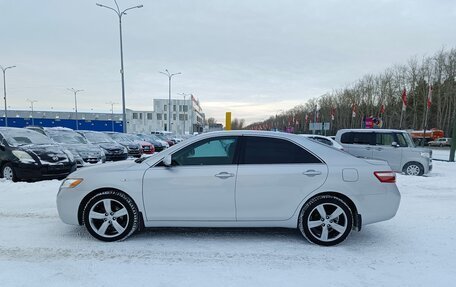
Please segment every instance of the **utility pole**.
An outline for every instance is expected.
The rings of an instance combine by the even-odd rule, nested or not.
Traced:
[[[78,118],[77,100],[77,93],[84,91],[85,90],[77,90],[73,88],[68,88],[68,90],[74,93],[75,110],[75,116],[76,126],[76,130],[78,130],[79,129]]]
[[[120,46],[121,69],[120,70],[121,75],[122,95],[122,105],[123,117],[122,115],[123,123],[123,132],[127,134],[127,123],[126,114],[125,91],[124,70],[123,55],[123,51],[122,28],[122,17],[123,15],[127,15],[126,11],[137,8],[141,8],[144,6],[142,5],[134,6],[121,11],[118,4],[116,0],[114,0],[117,9],[97,3],[95,4],[100,7],[109,9],[113,11],[118,15],[119,23]]]
[[[114,114],[113,109],[114,105],[117,105],[118,103],[113,102],[109,102],[106,104],[111,105],[111,117],[112,125],[112,129],[113,133],[115,131],[114,120]]]
[[[171,131],[171,81],[173,76],[180,75],[181,73],[182,72],[174,73],[173,74],[168,71],[166,68],[164,72],[158,72],[168,77],[169,85],[169,92],[168,111],[168,126],[167,130],[170,131]]]
[[[6,88],[6,70],[9,69],[17,67],[15,66],[10,66],[6,67],[0,66],[1,69],[3,73],[4,92],[4,108],[5,116],[4,114],[5,120],[5,127],[8,127],[7,107],[7,103]]]
[[[455,160],[456,142],[456,106],[455,109],[453,119],[453,126],[451,144],[449,160],[450,162],[454,162]]]
[[[30,105],[31,111],[31,116],[32,122],[32,126],[34,126],[34,103],[38,102],[36,101],[38,100],[32,100],[28,99],[25,101],[30,102],[31,106]]]

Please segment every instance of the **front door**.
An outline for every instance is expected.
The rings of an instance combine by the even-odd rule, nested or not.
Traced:
[[[393,133],[384,133],[380,132],[376,134],[376,145],[373,149],[373,158],[382,160],[387,161],[390,167],[395,171],[401,171],[402,148],[397,146],[392,146],[393,142],[398,143],[395,138]]]
[[[200,220],[204,221],[235,220],[235,187],[237,172],[235,153],[237,142],[237,137],[220,137],[200,141],[183,148],[172,155],[172,167],[167,167],[159,165],[148,169],[144,175],[143,184],[143,194],[147,220]]]

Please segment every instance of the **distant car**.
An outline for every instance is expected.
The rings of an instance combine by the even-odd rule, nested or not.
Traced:
[[[138,136],[135,134],[122,134],[134,142],[140,144],[141,147],[144,154],[152,154],[155,152],[155,148],[154,144],[151,143],[142,139]]]
[[[79,130],[77,132],[85,137],[89,143],[95,144],[104,150],[106,161],[115,161],[124,160],[128,158],[128,150],[123,146],[119,144],[106,134],[101,132]]]
[[[143,152],[142,148],[140,144],[130,139],[127,135],[123,133],[113,132],[105,132],[105,135],[106,134],[110,137],[116,142],[120,144],[126,148],[128,152],[128,155],[134,157],[141,157],[143,153]]]
[[[54,142],[49,138],[33,130],[18,128],[10,128],[0,127],[0,163],[1,177],[11,181],[28,180],[55,179],[62,179],[75,170],[76,170],[76,162],[72,153]]]
[[[301,134],[299,135],[304,136],[308,138],[322,143],[340,150],[344,150],[342,146],[336,141],[330,137],[320,135],[308,134]]]
[[[428,142],[428,145],[431,146],[437,146],[441,147],[446,146],[451,146],[451,138],[439,138],[439,139],[432,141]]]
[[[165,141],[170,147],[176,144],[176,142],[171,139],[166,135],[162,134],[153,134],[161,140]]]
[[[166,142],[160,139],[155,135],[151,134],[137,134],[138,137],[144,141],[148,142],[154,145],[155,151],[158,152],[159,152],[169,147],[169,144]]]
[[[429,173],[432,169],[432,150],[425,148],[419,148],[415,146],[411,136],[408,132],[402,130],[386,129],[342,129],[337,132],[335,140],[343,146],[345,151],[357,157],[386,160],[393,170],[397,172],[402,172],[408,175],[413,175],[420,176]]]
[[[28,128],[39,132],[44,134],[63,147],[70,151],[74,156],[77,163],[78,167],[84,166],[86,164],[104,163],[106,160],[105,152],[99,146],[89,143],[81,134],[77,133],[73,130],[68,128],[58,127],[49,128],[27,127]]]
[[[387,220],[395,216],[400,202],[400,194],[395,182],[397,177],[385,161],[361,159],[298,135],[273,132],[245,131],[222,131],[202,134],[147,158],[78,170],[63,182],[57,195],[57,208],[61,220],[67,224],[84,225],[92,236],[103,241],[115,241],[125,239],[143,227],[277,227],[298,229],[305,238],[313,243],[326,246],[336,245],[346,239],[352,230],[360,230],[364,225]]]

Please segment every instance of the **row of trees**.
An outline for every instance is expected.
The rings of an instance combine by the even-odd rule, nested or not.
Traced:
[[[442,129],[446,135],[450,135],[453,120],[456,113],[456,49],[447,50],[443,49],[432,56],[424,57],[422,59],[412,58],[404,65],[396,65],[377,75],[366,75],[352,85],[312,99],[301,105],[280,114],[272,116],[267,120],[249,125],[245,128],[269,130],[273,129],[294,131],[300,133],[309,133],[309,122],[332,122],[330,135],[341,128],[357,128],[362,127],[364,117],[376,117],[382,119],[382,128],[396,128],[420,130],[425,128],[428,93],[432,85],[432,104],[428,112],[427,128],[435,128]],[[405,87],[407,100],[406,110],[402,113],[403,102],[401,98]]]

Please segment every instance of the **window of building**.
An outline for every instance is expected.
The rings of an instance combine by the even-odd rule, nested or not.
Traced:
[[[141,113],[139,113],[139,118],[142,119],[143,119],[143,114]]]
[[[188,120],[188,116],[189,115],[185,114],[185,118],[186,122]]]
[[[133,113],[132,118],[134,119],[138,119],[138,113]]]
[[[176,105],[173,105],[173,111],[176,112]]]
[[[188,106],[186,105],[183,106],[183,111],[186,112],[188,111]]]
[[[176,118],[176,114],[173,114],[173,119],[175,122]]]
[[[152,120],[153,114],[151,113],[147,113],[147,120]]]
[[[167,120],[167,114],[163,114],[164,116],[164,120]]]
[[[182,121],[184,120],[184,115],[183,114],[179,114],[179,120]]]
[[[241,160],[241,164],[286,164],[309,163],[321,163],[321,161],[309,152],[297,145],[289,141],[275,138],[253,137],[246,137],[245,142],[244,151]]]
[[[182,108],[183,109],[181,104],[180,106],[179,104],[179,112],[182,112]]]
[[[161,113],[157,113],[157,120],[162,120],[162,114]]]
[[[167,105],[164,105],[164,111],[167,111]]]

